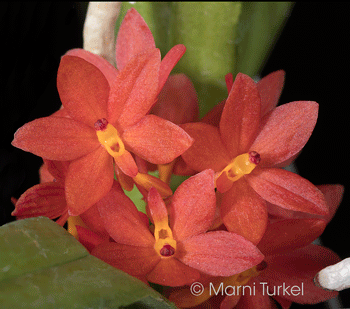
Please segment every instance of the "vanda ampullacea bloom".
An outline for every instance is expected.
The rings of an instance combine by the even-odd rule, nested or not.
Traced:
[[[59,117],[54,115],[38,119],[26,124],[16,132],[13,145],[49,160],[64,161],[70,161],[65,182],[65,190],[69,216],[78,216],[107,194],[112,186],[114,175],[114,164],[126,175],[135,178],[138,174],[138,169],[130,151],[154,164],[161,164],[168,163],[185,151],[193,142],[192,138],[179,127],[170,122],[153,115],[146,115],[156,100],[159,88],[159,78],[160,56],[159,50],[155,48],[134,56],[117,75],[111,89],[108,81],[102,72],[94,65],[79,57],[68,55],[62,57],[58,72],[57,81],[58,91],[65,111],[70,117]],[[172,193],[170,189],[163,192],[166,196]]]
[[[257,84],[249,76],[239,73],[231,87],[220,118],[219,127],[205,123],[200,122],[181,125],[190,136],[194,138],[194,143],[187,151],[182,154],[182,158],[191,169],[198,171],[210,168],[216,172],[216,186],[218,191],[222,196],[220,204],[221,218],[228,230],[240,234],[257,245],[266,230],[268,214],[266,204],[268,202],[286,209],[325,216],[328,212],[324,197],[320,191],[307,180],[296,174],[279,168],[299,153],[309,138],[316,123],[318,112],[318,106],[317,102],[303,101],[288,103],[272,109],[263,106]]]
[[[110,193],[100,200],[97,205],[106,229],[114,241],[103,242],[92,249],[92,254],[110,264],[136,277],[155,283],[167,286],[180,286],[191,283],[199,279],[201,272],[212,275],[229,276],[244,271],[258,264],[263,260],[263,256],[257,248],[249,241],[237,234],[225,231],[208,231],[214,219],[216,204],[214,185],[214,171],[206,170],[183,182],[177,189],[171,199],[169,207],[169,214],[164,202],[154,187],[149,192],[147,202],[148,212],[153,227],[151,232],[148,222],[143,220],[133,203],[124,195],[124,203],[117,203],[123,193],[117,183]]]
[[[270,215],[266,232],[257,246],[265,256],[263,262],[256,266],[239,274],[228,277],[215,277],[203,275],[199,281],[204,286],[203,293],[199,296],[194,296],[190,291],[189,287],[175,288],[171,290],[169,298],[180,308],[216,308],[225,309],[238,308],[242,309],[257,308],[269,309],[277,308],[276,301],[283,308],[289,308],[293,302],[304,304],[314,304],[322,302],[337,296],[337,292],[327,291],[316,286],[313,281],[315,274],[325,267],[337,263],[340,259],[334,252],[322,246],[311,244],[315,239],[320,236],[335,213],[342,199],[344,187],[340,185],[323,185],[318,187],[325,197],[330,214],[325,217],[283,209],[272,205],[268,205]]]

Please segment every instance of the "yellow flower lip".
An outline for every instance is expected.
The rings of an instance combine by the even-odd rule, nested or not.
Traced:
[[[236,157],[218,174],[217,175],[216,179],[220,177],[222,173],[224,173],[225,171],[227,177],[230,181],[234,182],[241,178],[243,176],[251,173],[254,169],[260,162],[261,161],[260,154],[255,151],[250,151],[249,153],[245,153],[240,155]]]
[[[122,155],[125,151],[125,147],[123,141],[122,141],[116,128],[112,125],[104,118],[97,120],[94,125],[99,142],[104,146],[109,154],[113,157],[118,157]]]

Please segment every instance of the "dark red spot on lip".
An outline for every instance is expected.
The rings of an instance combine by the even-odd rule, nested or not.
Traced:
[[[104,118],[97,120],[94,125],[95,130],[98,131],[104,131],[106,128],[108,124],[108,121]]]
[[[261,159],[260,154],[255,151],[250,151],[249,154],[249,160],[250,162],[255,164],[258,165],[260,163]]]
[[[171,246],[169,244],[165,244],[167,245],[164,245],[162,249],[161,248],[160,253],[161,255],[166,257],[174,255],[175,251],[175,249]]]

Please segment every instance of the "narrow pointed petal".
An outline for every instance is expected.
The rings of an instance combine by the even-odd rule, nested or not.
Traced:
[[[234,82],[233,75],[232,73],[229,73],[225,75],[225,81],[228,93],[228,95],[229,95],[232,88]]]
[[[132,7],[126,14],[120,26],[116,42],[116,61],[118,70],[122,70],[130,59],[137,54],[149,49],[156,48],[153,36],[148,26],[144,20],[138,12]]]
[[[219,102],[214,108],[213,108],[202,118],[200,122],[209,124],[218,128],[219,128],[219,125],[222,113],[223,110],[226,102],[226,100]]]
[[[254,81],[249,76],[239,73],[236,78],[225,104],[220,121],[220,134],[225,145],[229,152],[232,158],[240,154],[248,151],[249,148],[257,135],[260,122],[260,99],[257,87]]]
[[[110,265],[119,269],[131,275],[135,276],[144,275],[150,272],[159,262],[160,258],[157,254],[152,246],[144,247],[127,245],[111,242],[107,243],[105,242],[95,247],[92,251],[91,254],[104,261]]]
[[[86,50],[77,48],[78,49],[73,49],[68,51],[65,55],[67,55],[79,57],[87,61],[95,66],[103,73],[107,80],[110,86],[111,86],[118,73],[118,72],[115,67],[102,57],[90,52]]]
[[[199,106],[196,92],[192,82],[186,75],[181,73],[181,74],[170,75],[158,97],[156,104],[152,108],[150,113],[177,124],[193,122],[198,120],[199,112]]]
[[[264,201],[248,184],[245,179],[240,179],[239,181],[235,182],[230,190],[223,195],[221,206],[221,216],[224,224],[228,230],[228,231],[233,232],[242,236],[254,244],[257,244],[263,236],[267,226],[268,216],[266,205]]]
[[[155,102],[158,89],[158,81],[160,61],[160,53],[158,49],[152,49],[152,50],[138,54],[127,63],[123,70],[120,70],[112,86],[108,104],[108,121],[114,125],[118,124],[123,129],[133,125],[139,121],[150,109]]]
[[[114,172],[112,158],[101,145],[100,148],[81,158],[71,162],[68,171],[65,183],[66,197],[70,216],[77,216],[79,215],[88,209],[105,195],[109,192],[113,182]]]
[[[151,282],[162,285],[167,286],[174,286],[172,287],[178,286],[189,285],[200,278],[200,273],[196,270],[192,268],[185,265],[176,259],[174,258],[168,258],[166,259],[162,259],[151,272],[147,275],[147,279]]]
[[[300,151],[309,139],[316,124],[318,113],[318,106],[317,102],[302,101],[298,102],[293,102],[279,106],[265,116],[262,120],[262,129],[250,149],[259,153],[261,157],[261,166],[272,166],[285,161]]]
[[[93,151],[99,147],[99,143],[97,139],[95,131],[89,127],[72,119],[50,116],[49,117],[39,118],[24,125],[16,131],[12,145],[25,151],[30,152],[45,159],[63,161],[73,160],[85,155]]]
[[[127,191],[131,191],[133,189],[134,183],[133,179],[122,172],[118,165],[114,165],[115,173],[116,176],[118,181],[123,189]]]
[[[270,168],[263,168],[265,169],[254,170],[251,174],[246,175],[246,179],[252,187],[262,198],[271,203],[286,209],[304,212],[317,215],[326,216],[329,214],[329,210],[323,195],[311,182],[296,174],[282,169]]]
[[[167,209],[164,202],[162,198],[158,192],[153,186],[149,191],[147,198],[148,206],[149,208],[149,212],[153,222],[155,223],[164,221],[168,222],[168,214]]]
[[[105,239],[107,235],[109,239],[109,236],[105,228],[104,223],[99,212],[97,205],[95,204],[86,211],[82,213],[79,217],[80,217],[82,221],[86,226],[88,228],[99,236]]]
[[[224,231],[215,231],[191,237],[179,243],[177,251],[177,258],[185,264],[207,274],[215,276],[230,276],[244,271],[260,263],[264,257],[256,247],[250,242],[239,235]]]
[[[170,73],[174,67],[186,51],[186,47],[182,44],[178,44],[178,45],[173,46],[165,56],[161,62],[159,74],[159,81],[158,94],[162,89],[167,80]]]
[[[326,200],[327,205],[329,209],[329,214],[326,219],[329,223],[335,214],[342,200],[344,192],[344,186],[342,185],[336,184],[338,185],[320,185],[316,187],[323,193],[323,194]]]
[[[126,150],[122,155],[113,157],[116,164],[124,174],[130,177],[134,177],[137,175],[138,171],[138,169],[134,159],[132,155]]]
[[[313,218],[308,219],[287,219],[275,222],[269,224],[265,233],[258,246],[258,247],[264,255],[268,255],[277,254],[293,250],[294,249],[303,247],[309,244],[319,237],[323,232],[327,224],[325,220]]]
[[[260,276],[262,282],[267,282],[269,287],[282,285],[303,287],[304,294],[299,292],[297,296],[289,295],[286,292],[283,297],[293,302],[297,302],[301,304],[313,304],[325,301],[338,295],[338,292],[330,292],[318,287],[314,284],[313,279],[320,270],[330,265],[336,264],[340,261],[339,257],[333,252],[327,248],[311,244],[309,246],[299,249],[293,251],[285,254],[268,256],[266,259],[268,266]]]
[[[96,66],[80,57],[66,55],[62,57],[58,71],[57,78],[57,88],[63,105],[72,118],[93,127],[95,122],[99,119],[103,118],[107,118],[107,104],[110,88],[109,84],[106,78],[100,70]]]
[[[172,198],[170,209],[170,228],[171,226],[175,240],[182,240],[207,231],[211,225],[214,219],[216,204],[216,200],[214,186],[214,174],[213,170],[206,170],[184,181],[176,190]]]
[[[90,230],[85,228],[78,225],[74,227],[76,228],[79,242],[84,245],[85,248],[90,252],[97,246],[109,239],[109,235],[108,238],[103,238],[96,233]]]
[[[154,115],[147,115],[134,125],[126,129],[123,134],[122,137],[129,149],[140,157],[154,164],[165,164],[170,162],[180,155],[192,145],[193,139],[180,127],[168,121]]]
[[[259,81],[257,85],[261,100],[261,116],[263,116],[277,106],[284,84],[285,74],[284,70],[278,70],[266,76]]]
[[[40,216],[44,216],[53,219],[58,217],[62,215],[67,209],[67,204],[65,198],[64,188],[62,184],[54,182],[49,182],[47,183],[39,184],[32,187],[23,193],[18,200],[15,206],[15,210],[12,212],[12,216],[16,216],[17,218],[21,219]]]
[[[153,186],[158,191],[162,198],[164,198],[168,197],[172,195],[172,191],[168,184],[167,184],[158,178],[152,175],[142,173],[138,173],[133,179],[136,184],[137,184],[143,188],[147,191],[149,191]]]
[[[52,176],[55,180],[55,181],[59,181],[64,182],[64,180],[67,174],[69,165],[69,161],[60,161],[48,160],[44,160],[44,165],[47,169],[47,170]]]
[[[112,238],[117,242],[121,244],[146,247],[149,246],[153,247],[155,240],[148,227],[141,218],[137,209],[133,203],[125,194],[118,183],[114,183],[112,188],[97,204],[98,209],[106,229]]]
[[[210,168],[217,172],[222,170],[230,161],[230,157],[221,139],[218,129],[210,125],[202,123],[187,123],[180,126],[194,139],[192,146],[185,152],[182,155],[183,160],[193,169],[199,171]]]

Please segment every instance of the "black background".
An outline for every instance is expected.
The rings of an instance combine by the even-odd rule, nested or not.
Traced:
[[[317,184],[345,184],[345,195],[338,212],[322,236],[323,244],[338,253],[341,258],[350,257],[349,230],[349,222],[350,216],[348,190],[350,184],[347,176],[349,159],[348,148],[350,143],[348,118],[350,101],[347,96],[349,91],[349,27],[348,23],[350,5],[342,3],[303,3],[295,4],[291,15],[281,35],[262,72],[262,76],[279,69],[286,70],[286,83],[280,100],[280,104],[302,100],[317,101],[320,106],[318,122],[312,136],[296,162],[300,175]],[[56,89],[56,74],[61,56],[69,49],[82,47],[82,32],[87,4],[70,2],[0,2],[0,17],[1,46],[0,69],[1,78],[0,105],[1,110],[0,183],[1,202],[0,207],[0,226],[13,220],[10,214],[14,208],[10,201],[11,197],[19,197],[25,190],[38,183],[38,169],[41,164],[40,158],[10,146],[15,131],[27,122],[51,114],[61,106]],[[350,307],[350,291],[341,292],[343,307]],[[322,304],[313,306],[300,306],[304,308],[325,308]],[[292,308],[300,307],[293,304]]]

